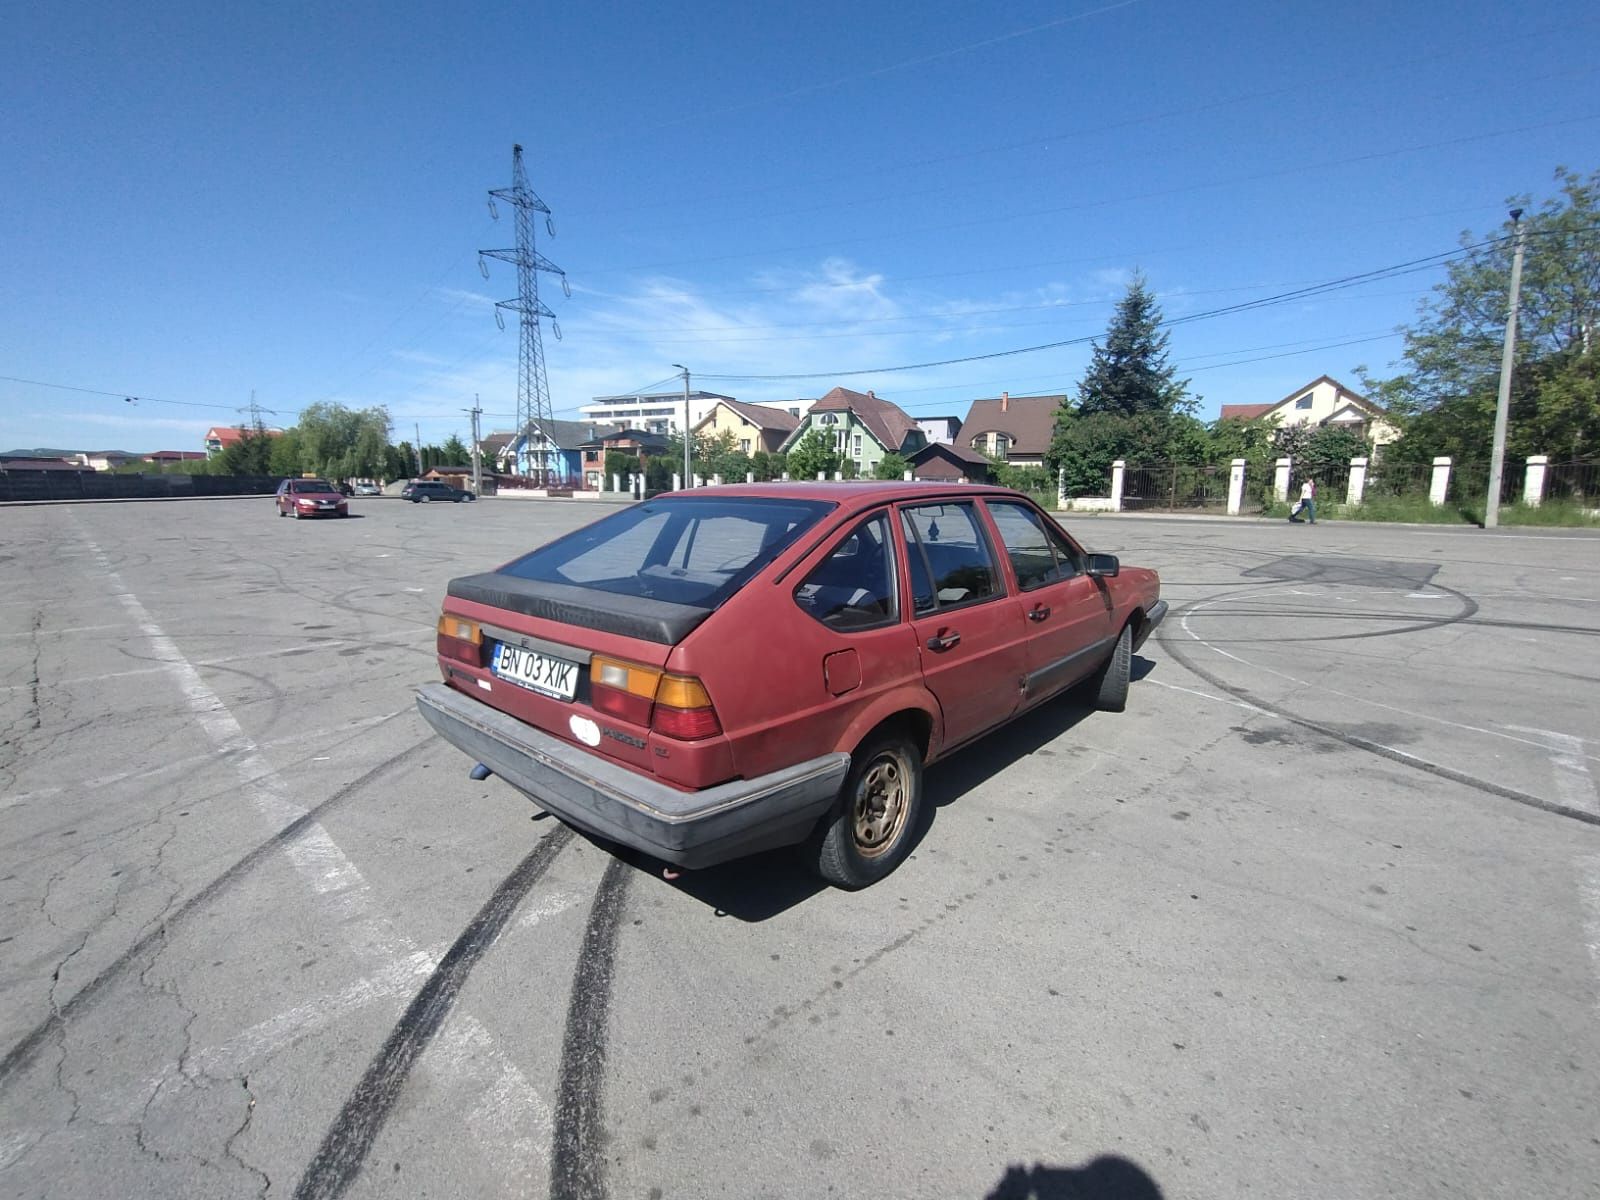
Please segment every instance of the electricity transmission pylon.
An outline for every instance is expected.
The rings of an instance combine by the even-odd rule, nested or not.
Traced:
[[[512,263],[518,271],[518,297],[496,302],[496,323],[504,329],[503,310],[519,314],[519,352],[517,428],[522,437],[525,455],[533,439],[534,426],[542,428],[553,418],[542,345],[541,318],[549,318],[558,341],[562,337],[553,312],[538,299],[538,272],[545,271],[561,276],[564,294],[572,295],[564,272],[535,250],[534,212],[545,213],[547,233],[554,238],[555,231],[549,208],[529,187],[522,159],[523,149],[519,143],[513,147],[513,182],[510,188],[489,189],[491,215],[498,220],[497,198],[512,205],[516,214],[516,248],[479,251],[479,266],[485,279],[489,278],[486,257]],[[541,485],[549,485],[550,477],[545,438],[540,436],[537,449],[530,456],[536,459],[531,472]]]

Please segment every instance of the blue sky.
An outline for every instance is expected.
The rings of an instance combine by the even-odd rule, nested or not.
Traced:
[[[469,428],[460,411],[479,393],[487,427],[508,426],[516,408],[516,331],[496,329],[491,303],[516,291],[510,266],[479,276],[476,250],[513,244],[509,213],[490,221],[485,190],[509,184],[512,142],[524,144],[532,185],[554,211],[558,237],[538,247],[569,273],[573,296],[544,281],[564,339],[544,331],[551,392],[559,416],[598,395],[660,383],[683,361],[699,385],[755,401],[819,395],[836,383],[875,391],[917,414],[963,414],[973,397],[1072,390],[1089,358],[1088,345],[915,371],[845,374],[1100,335],[1131,271],[1142,269],[1174,319],[1451,250],[1461,231],[1497,228],[1511,194],[1552,195],[1555,166],[1593,171],[1600,138],[1600,15],[1579,6],[1490,3],[934,0],[896,6],[825,0],[798,7],[748,3],[127,5],[90,2],[14,9],[0,48],[0,403],[0,447],[188,449],[255,399],[282,425],[314,401],[388,406],[400,435],[435,441]],[[1425,272],[1173,328],[1171,353],[1212,417],[1221,403],[1273,401],[1323,372],[1350,382],[1357,363],[1382,371],[1399,351],[1394,331],[1440,274]],[[712,378],[820,374],[815,380]]]

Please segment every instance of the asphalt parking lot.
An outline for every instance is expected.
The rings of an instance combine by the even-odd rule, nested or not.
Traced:
[[[934,814],[912,859],[885,883],[856,895],[821,889],[780,855],[669,880],[576,838],[426,732],[411,691],[434,677],[432,630],[445,584],[599,515],[578,501],[419,506],[356,499],[351,521],[282,522],[266,500],[0,509],[0,912],[0,1195],[20,1197],[445,1196],[676,1197],[1593,1197],[1600,1156],[1600,538],[1579,533],[1105,518],[1067,522],[1093,548],[1160,569],[1173,614],[1140,654],[1126,714],[1057,702],[928,771]]]

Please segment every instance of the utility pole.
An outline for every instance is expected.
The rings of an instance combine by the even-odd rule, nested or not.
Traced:
[[[683,453],[684,457],[683,472],[683,487],[687,489],[693,487],[691,467],[690,398],[690,371],[681,364],[672,364],[682,372],[684,387]]]
[[[482,412],[478,394],[474,395],[474,407],[466,411],[471,420],[473,483],[474,496],[482,496],[479,419]]]
[[[420,431],[420,427],[418,423],[414,423],[414,453],[416,469],[416,476],[420,478],[423,472],[421,450]]]
[[[1512,209],[1509,214],[1512,220],[1515,242],[1509,297],[1509,307],[1502,358],[1484,524],[1486,529],[1497,527],[1501,492],[1510,395],[1513,372],[1520,298],[1520,288],[1524,251],[1524,232],[1520,222],[1522,209]]]

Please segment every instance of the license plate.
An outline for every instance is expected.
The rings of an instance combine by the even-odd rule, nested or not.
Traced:
[[[579,665],[570,661],[504,643],[494,643],[490,667],[494,675],[534,691],[563,700],[571,700],[575,694]]]

